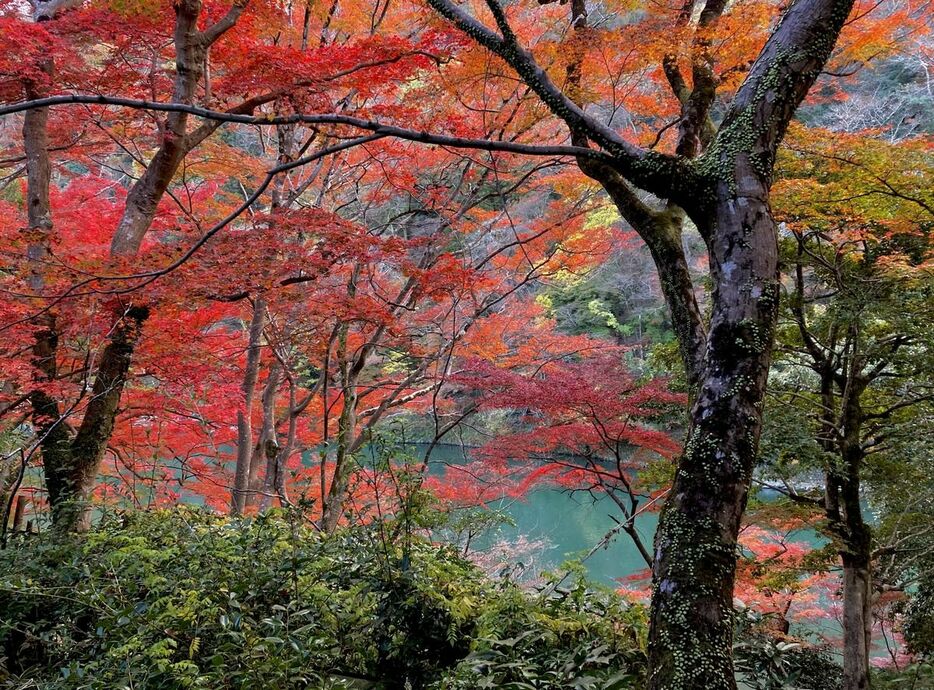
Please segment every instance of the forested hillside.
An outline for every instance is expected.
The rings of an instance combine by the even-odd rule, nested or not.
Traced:
[[[0,686],[19,689],[303,688],[708,690],[922,688],[934,685],[934,263],[934,8],[925,0],[305,0],[0,0]]]

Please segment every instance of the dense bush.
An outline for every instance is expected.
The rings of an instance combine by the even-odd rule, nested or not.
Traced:
[[[0,553],[0,680],[8,688],[78,689],[277,688],[620,688],[638,687],[644,664],[644,613],[609,594],[593,594],[581,586],[563,594],[527,593],[508,581],[492,582],[451,550],[418,539],[392,540],[382,528],[358,528],[327,538],[283,513],[236,522],[187,508],[170,511],[105,517],[99,527],[81,538],[27,537]]]
[[[766,635],[744,637],[734,650],[737,676],[749,690],[779,690],[789,688],[797,690],[836,690],[842,686],[843,674],[841,666],[834,661],[828,649],[799,642],[782,641]]]
[[[873,690],[925,690],[934,687],[934,663],[922,660],[904,667],[895,669],[881,669],[876,671],[873,676],[872,683]]]
[[[928,576],[921,579],[912,595],[906,608],[904,632],[909,649],[913,652],[934,659],[934,577]]]
[[[446,690],[477,690],[485,688],[527,689],[621,690],[625,688],[641,688],[647,630],[642,609],[629,606],[617,597],[588,590],[582,580],[571,591],[548,595],[549,587],[533,597],[514,588],[502,589],[483,613],[480,628],[488,633],[474,642],[474,651],[438,687]]]
[[[778,690],[792,688],[796,690],[837,690],[843,684],[843,669],[834,659],[829,649],[825,646],[812,645],[804,641],[790,638],[786,639],[769,631],[769,617],[746,608],[737,611],[734,652],[736,675],[742,686],[752,690]]]

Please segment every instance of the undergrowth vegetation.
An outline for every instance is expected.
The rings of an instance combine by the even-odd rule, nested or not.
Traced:
[[[83,535],[17,535],[0,554],[0,689],[23,690],[315,689],[430,690],[634,690],[644,687],[646,671],[647,610],[583,579],[580,568],[532,588],[506,577],[492,578],[454,549],[414,535],[404,517],[322,535],[296,511],[277,510],[249,519],[233,519],[188,506],[169,510],[106,514],[92,531]],[[769,621],[748,611],[737,620],[737,676],[744,687],[757,690],[834,690],[840,687],[841,668],[826,649],[769,634]],[[880,688],[919,689],[930,679],[930,666],[922,663],[900,672],[888,671],[877,678]]]
[[[638,688],[644,672],[645,620],[644,610],[613,595],[590,591],[581,581],[569,589],[528,592],[509,580],[491,580],[453,550],[415,537],[387,538],[387,529],[359,527],[326,538],[284,511],[239,522],[185,507],[170,511],[106,516],[97,529],[82,537],[28,536],[0,553],[0,622],[5,688],[81,689],[260,688]]]

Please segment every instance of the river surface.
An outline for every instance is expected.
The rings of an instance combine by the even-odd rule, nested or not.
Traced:
[[[529,491],[522,499],[506,498],[491,503],[491,507],[507,514],[515,524],[499,527],[496,534],[480,539],[478,544],[482,548],[498,541],[509,542],[532,542],[534,546],[521,556],[530,556],[526,577],[535,577],[543,571],[558,571],[565,561],[585,557],[617,524],[612,517],[621,518],[620,509],[609,497],[542,487]],[[614,588],[624,584],[629,575],[647,574],[647,565],[626,533],[618,532],[607,545],[587,557],[584,566],[587,577],[591,580]],[[829,618],[792,626],[794,634],[804,634],[816,640],[838,638],[841,632],[839,621]],[[436,446],[432,452],[430,472],[439,472],[445,464],[451,470],[465,462],[464,449],[459,446]],[[648,511],[636,516],[636,529],[647,549],[651,552],[653,539],[658,522],[658,513]],[[815,546],[823,545],[826,541],[813,530],[799,530],[790,535],[792,540]],[[872,653],[874,657],[883,657],[887,653],[877,638]],[[413,444],[411,451],[415,457],[424,457],[425,445]],[[873,519],[867,507],[867,519]],[[645,583],[631,583],[636,587]]]
[[[499,528],[499,536],[506,541],[514,541],[521,538],[539,544],[539,548],[532,548],[538,570],[553,570],[569,559],[587,558],[584,564],[589,579],[608,585],[618,585],[620,579],[644,570],[648,567],[629,535],[617,530],[607,544],[589,554],[618,524],[610,516],[621,518],[620,510],[612,500],[605,495],[592,496],[582,492],[571,493],[551,488],[541,488],[530,491],[522,500],[510,499],[502,501],[496,507],[509,515],[515,524]],[[653,539],[658,522],[658,513],[646,512],[636,517],[636,530],[647,550],[651,552]]]
[[[605,494],[593,496],[584,492],[572,492],[543,487],[531,490],[520,499],[510,498],[492,502],[491,507],[507,514],[515,524],[499,527],[495,535],[488,535],[480,541],[482,547],[500,539],[506,542],[524,541],[533,543],[530,553],[534,570],[557,570],[566,560],[585,557],[617,524],[613,518],[621,518],[620,508]],[[648,567],[630,538],[624,533],[618,533],[608,544],[587,558],[585,564],[588,577],[593,581],[612,586],[618,585],[620,579],[644,570]],[[464,452],[460,446],[436,446],[431,455],[432,470],[436,471],[441,465],[454,466],[448,471],[456,471],[455,466],[465,463]],[[636,517],[636,529],[649,552],[658,522],[658,513],[646,512]],[[426,447],[416,443],[413,454],[422,458]]]

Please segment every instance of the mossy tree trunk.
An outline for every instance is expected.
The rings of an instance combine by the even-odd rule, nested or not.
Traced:
[[[791,117],[827,59],[852,3],[817,0],[799,0],[787,10],[734,99],[715,137],[693,164],[695,196],[681,201],[707,243],[712,284],[711,311],[699,388],[692,404],[687,439],[656,535],[649,640],[650,690],[733,690],[736,686],[732,663],[733,625],[733,594],[738,532],[746,505],[761,428],[762,409],[774,338],[779,292],[777,229],[768,203],[775,152]]]
[[[829,55],[851,3],[799,1],[787,14],[758,59],[718,130],[708,116],[717,91],[704,31],[716,24],[727,3],[709,0],[701,11],[691,58],[691,89],[680,73],[676,59],[665,59],[664,71],[682,108],[676,151],[686,169],[663,193],[645,186],[667,201],[660,204],[645,200],[619,167],[580,157],[582,172],[601,183],[623,217],[649,246],[677,337],[692,401],[687,440],[656,536],[650,630],[650,688],[732,688],[733,594],[738,533],[746,504],[761,427],[763,401],[773,345],[779,294],[777,229],[768,203],[775,150],[793,113]],[[695,223],[707,245],[712,286],[710,321],[704,323],[681,241],[686,215]],[[571,25],[578,36],[571,48],[586,40],[586,10],[583,0],[571,1]],[[570,61],[565,90],[578,107],[581,59]],[[572,129],[573,144],[585,146],[592,137]],[[688,23],[691,13],[685,11],[680,21]]]
[[[760,433],[762,405],[771,353],[778,301],[778,257],[776,233],[762,185],[752,185],[716,207],[717,242],[711,243],[712,311],[699,389],[694,399],[685,447],[664,509],[655,542],[650,638],[651,688],[734,688],[732,668],[733,591],[738,531],[745,507]],[[728,184],[723,183],[720,193],[727,193]]]
[[[478,43],[500,57],[558,118],[566,123],[577,146],[593,144],[607,155],[600,160],[580,157],[581,171],[601,183],[621,212],[651,249],[676,331],[687,376],[693,391],[688,440],[656,534],[649,648],[650,690],[731,690],[736,687],[732,664],[733,592],[738,530],[746,503],[761,426],[761,412],[774,337],[778,294],[777,230],[768,204],[775,153],[791,118],[826,63],[854,0],[797,0],[787,8],[716,129],[709,118],[717,86],[705,30],[698,30],[692,47],[690,88],[678,70],[677,59],[665,59],[664,71],[682,107],[676,156],[636,147],[587,111],[577,92],[580,63],[572,59],[563,91],[518,40],[499,1],[486,0],[496,28],[492,29],[451,0],[427,0],[434,9]],[[704,328],[681,243],[681,224],[685,215],[697,226],[708,248],[712,283],[711,318]],[[726,7],[722,0],[707,0],[697,18],[701,29],[714,25]],[[582,0],[571,1],[571,26],[586,32],[586,9]],[[687,2],[680,21],[691,23],[696,3]],[[661,209],[637,193],[641,188],[658,198]]]

